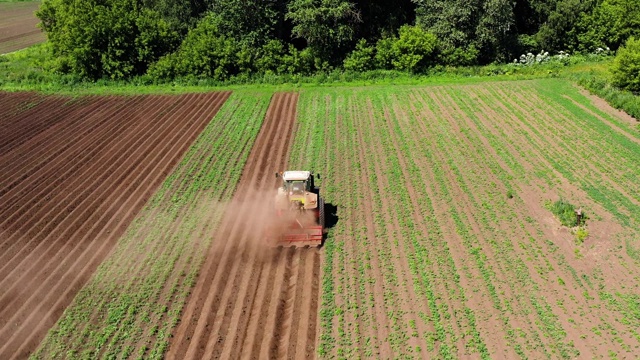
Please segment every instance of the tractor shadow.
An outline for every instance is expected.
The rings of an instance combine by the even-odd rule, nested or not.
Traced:
[[[325,233],[324,231],[321,247],[325,245],[326,239],[327,241],[328,230],[332,228],[337,224],[339,220],[338,211],[338,206],[331,203],[324,203],[325,215]]]

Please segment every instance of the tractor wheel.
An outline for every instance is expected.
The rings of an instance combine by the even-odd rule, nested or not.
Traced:
[[[319,213],[318,224],[324,228],[325,224],[325,215],[324,202],[323,198],[319,197],[318,205]]]

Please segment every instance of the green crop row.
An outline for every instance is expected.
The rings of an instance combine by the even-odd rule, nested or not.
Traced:
[[[270,99],[270,94],[248,93],[234,93],[196,140],[178,165],[134,221],[114,249],[49,333],[34,356],[55,358],[62,357],[76,358],[119,357],[160,358],[164,355],[172,329],[178,323],[181,310],[194,283],[210,242],[211,234],[221,217],[222,203],[230,198],[238,180],[252,144],[259,130]]]
[[[299,125],[291,157],[293,166],[322,172],[322,196],[339,209],[339,222],[330,230],[324,249],[319,354],[323,357],[352,358],[390,356],[402,358],[421,356],[448,358],[477,354],[484,358],[501,355],[490,341],[496,335],[517,357],[575,357],[586,345],[567,341],[567,329],[591,320],[590,309],[598,306],[595,277],[578,269],[558,245],[549,239],[538,218],[527,212],[531,204],[520,193],[532,187],[542,192],[568,181],[582,185],[594,202],[609,201],[605,209],[631,221],[634,199],[626,200],[615,190],[621,187],[638,188],[610,157],[616,152],[624,156],[623,165],[635,155],[635,143],[597,126],[583,134],[601,140],[611,151],[599,153],[584,144],[577,146],[569,134],[579,134],[584,125],[575,119],[584,109],[562,102],[550,102],[539,88],[549,85],[548,96],[582,98],[564,87],[553,88],[554,80],[508,85],[517,98],[511,97],[504,84],[497,83],[486,86],[428,87],[416,90],[407,87],[309,90],[301,93],[298,112]],[[601,314],[601,328],[610,329],[613,313]],[[596,159],[588,165],[574,164],[569,158]],[[558,123],[542,123],[555,115],[558,122],[571,123],[557,131]],[[491,329],[499,334],[487,333],[487,319],[498,321]],[[576,175],[585,171],[590,177],[583,181]],[[639,169],[637,164],[629,164],[629,172]],[[626,310],[625,319],[633,319],[631,310]],[[624,339],[611,334],[611,340]]]

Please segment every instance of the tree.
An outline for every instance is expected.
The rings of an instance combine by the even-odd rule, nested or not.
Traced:
[[[371,70],[375,67],[374,58],[375,49],[371,46],[368,45],[366,39],[361,39],[357,44],[355,49],[350,53],[344,61],[343,65],[346,70],[357,71],[361,72]]]
[[[497,60],[505,60],[509,58],[516,42],[515,22],[512,4],[510,0],[490,0],[486,1],[474,0],[415,0],[417,14],[416,23],[420,25],[436,35],[441,42],[443,54],[452,54],[446,57],[445,62],[456,65],[457,58],[466,63],[471,56],[480,55],[480,60],[485,63]],[[459,52],[455,49],[464,49]]]
[[[515,30],[515,18],[511,0],[486,0],[483,5],[483,15],[480,19],[476,32],[477,39],[476,46],[482,51],[481,58],[484,62],[498,61],[503,62],[509,61],[513,56],[517,42],[517,38]]]
[[[374,43],[381,38],[386,35],[396,34],[401,25],[415,24],[416,10],[415,4],[410,0],[397,0],[393,1],[383,0],[354,0],[355,8],[360,14],[361,21],[356,24],[356,34],[355,38],[367,40],[370,43]]]
[[[482,11],[482,2],[479,0],[413,0],[416,5],[416,24],[419,25],[433,33],[437,36],[445,47],[458,48],[463,48],[473,44],[476,38],[476,31]]]
[[[580,42],[581,50],[586,51],[592,51],[597,48],[607,46],[614,50],[621,46],[627,39],[633,36],[640,37],[640,7],[636,0],[604,0],[596,6],[592,13],[584,13],[580,22],[579,27],[580,34],[578,36]]]
[[[314,53],[322,62],[335,64],[340,61],[353,41],[355,33],[355,24],[361,21],[360,15],[352,2],[345,0],[292,0],[288,5],[288,11],[285,17],[293,23],[292,35],[296,37],[303,39]]]
[[[632,37],[627,40],[624,46],[619,49],[611,70],[613,77],[613,84],[617,87],[635,92],[640,92],[640,40]]]
[[[556,7],[549,15],[546,21],[541,27],[536,36],[538,43],[542,50],[553,51],[578,51],[580,47],[578,38],[579,30],[577,27],[581,20],[583,15],[592,11],[594,4],[594,0],[562,0],[557,2]]]
[[[37,14],[42,19],[42,28],[46,31],[53,50],[53,54],[60,65],[57,70],[62,71],[68,70],[85,78],[94,79],[105,78],[120,79],[144,73],[150,63],[172,50],[177,45],[177,34],[171,30],[169,24],[161,18],[157,12],[141,8],[136,0],[88,0],[79,2],[71,0],[54,0],[44,2]]]

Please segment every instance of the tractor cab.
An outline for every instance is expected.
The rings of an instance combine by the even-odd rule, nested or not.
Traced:
[[[279,208],[290,207],[301,208],[306,210],[316,208],[318,191],[314,185],[314,175],[309,171],[286,171],[282,173],[276,173],[276,177],[282,178],[282,184],[278,190],[277,201],[280,205],[276,206]]]
[[[306,176],[306,174],[296,174],[297,176],[290,174],[292,172],[287,172],[282,175],[283,181],[282,186],[286,193],[290,195],[304,195],[305,192],[311,191],[311,175]]]

